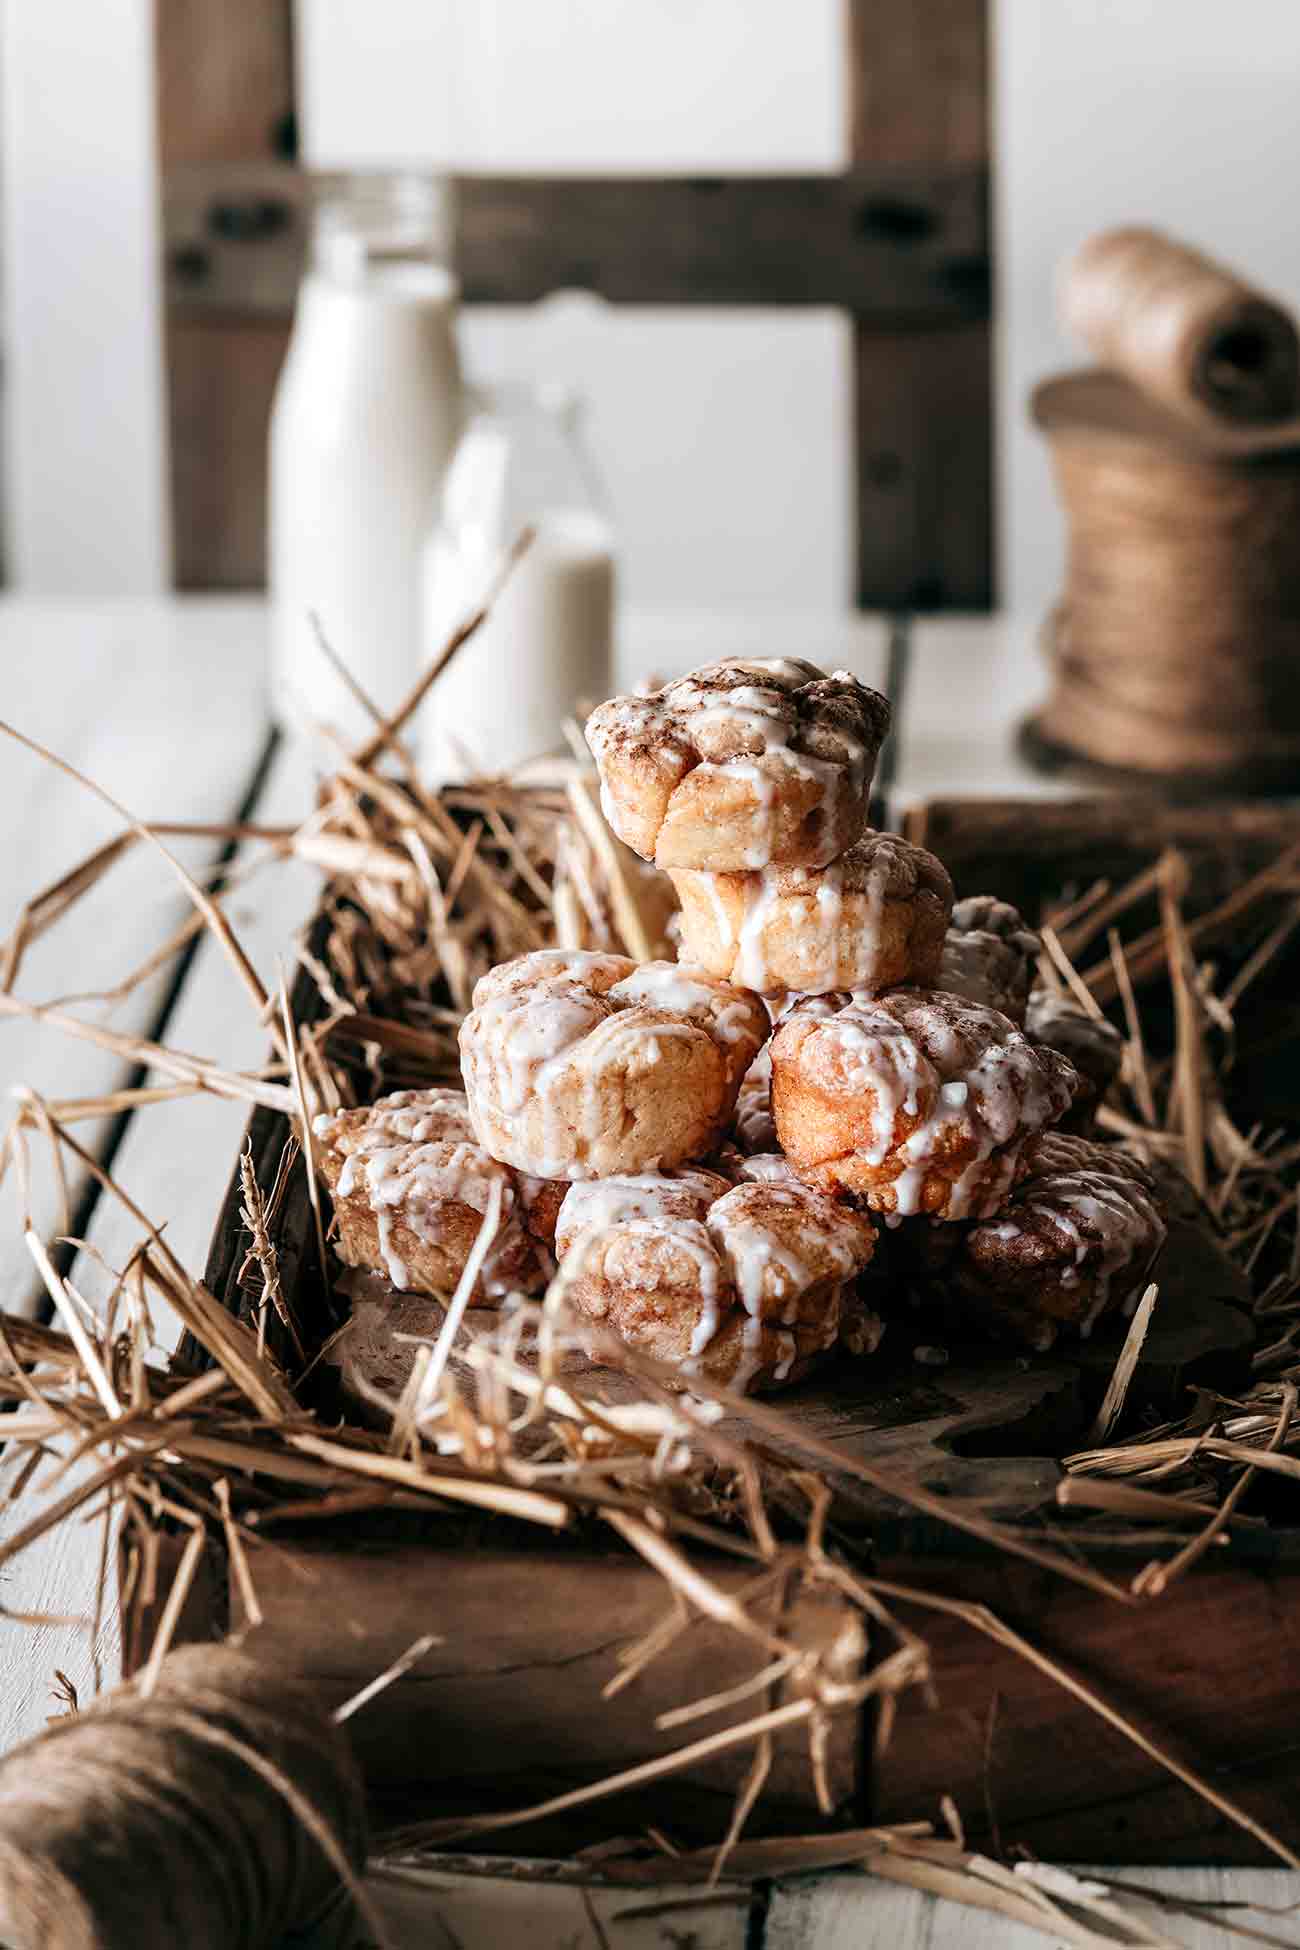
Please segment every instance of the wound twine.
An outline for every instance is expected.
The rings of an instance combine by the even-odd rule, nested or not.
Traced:
[[[1048,382],[1034,395],[1034,417],[1047,434],[1069,532],[1064,597],[1048,627],[1047,650],[1055,681],[1036,728],[1045,740],[1100,764],[1142,774],[1255,790],[1279,789],[1300,780],[1300,430],[1268,437],[1235,435],[1214,442],[1172,433],[1169,418],[1113,375],[1084,374]]]
[[[1043,638],[1054,679],[1049,698],[1021,736],[1029,756],[1053,766],[1077,761],[1179,790],[1267,792],[1300,787],[1300,420],[1277,419],[1296,405],[1297,335],[1290,319],[1216,266],[1151,231],[1125,230],[1091,240],[1067,269],[1060,293],[1064,318],[1113,369],[1068,374],[1043,383],[1032,396],[1032,416],[1047,438],[1068,528],[1066,585]]]
[[[1199,253],[1151,229],[1126,226],[1090,238],[1063,269],[1059,308],[1066,330],[1079,338],[1102,366],[1125,375],[1146,394],[1186,418],[1241,424],[1269,424],[1287,418],[1300,407],[1300,344],[1294,322],[1283,309]]]
[[[174,1651],[163,1663],[150,1696],[129,1684],[56,1723],[0,1762],[0,1942],[9,1950],[137,1950],[164,1944],[199,1950],[272,1950],[291,1932],[307,1930],[336,1909],[344,1870],[358,1874],[365,1859],[364,1793],[349,1744],[310,1690],[279,1668],[217,1646]]]

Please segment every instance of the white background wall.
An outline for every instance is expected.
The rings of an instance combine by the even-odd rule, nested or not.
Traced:
[[[319,169],[380,168],[412,164],[483,172],[683,174],[840,171],[845,158],[842,0],[556,0],[376,0],[297,0],[299,106],[304,162]],[[590,302],[536,313],[506,306],[467,311],[461,332],[469,373],[478,378],[554,373],[577,384],[589,403],[589,435],[619,522],[623,589],[632,601],[845,606],[852,592],[851,342],[845,319],[828,311],[609,308]]]
[[[1289,208],[1300,163],[1300,0],[993,0],[1002,588],[1017,611],[1037,614],[1058,584],[1061,530],[1042,452],[1023,415],[1031,383],[1075,356],[1056,333],[1052,292],[1055,264],[1089,230],[1121,219],[1164,222],[1300,304],[1300,230]],[[682,172],[840,169],[845,151],[841,0],[297,0],[301,113],[306,161],[326,166]],[[2,0],[4,329],[9,568],[20,587],[90,593],[163,587],[167,548],[149,0]],[[851,377],[846,323],[824,312],[618,311],[596,320],[490,309],[466,321],[467,362],[482,375],[557,368],[580,375],[593,402],[592,436],[623,523],[629,594],[642,601],[841,606],[850,595],[852,526]]]
[[[1,129],[3,133],[3,314],[6,567],[11,584],[39,593],[146,594],[166,587],[170,572],[166,485],[151,6],[142,0],[7,0],[0,15]]]
[[[1039,614],[1059,586],[1063,536],[1042,441],[1027,426],[1024,401],[1041,377],[1079,359],[1056,329],[1053,286],[1057,264],[1091,231],[1122,221],[1152,222],[1221,257],[1300,308],[1300,225],[1293,210],[1300,171],[1300,3],[1296,0],[996,0],[994,57],[996,233],[999,314],[998,430],[1003,601],[1017,612]]]

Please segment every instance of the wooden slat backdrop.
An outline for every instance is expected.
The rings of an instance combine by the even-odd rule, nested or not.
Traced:
[[[180,589],[261,587],[265,576],[266,436],[271,400],[288,336],[289,315],[254,316],[238,305],[208,316],[184,302],[184,252],[166,228],[168,258],[165,344],[170,432],[169,458],[172,501],[173,579]],[[172,172],[238,163],[273,165],[291,137],[294,91],[291,0],[156,0],[155,19],[159,150],[165,214]]]
[[[837,177],[609,179],[468,177],[459,180],[457,263],[466,301],[527,304],[562,286],[584,286],[617,303],[839,305],[856,321],[857,602],[886,610],[988,607],[992,590],[986,0],[849,0],[850,170]],[[182,588],[259,586],[264,570],[266,424],[302,254],[304,177],[282,158],[294,108],[290,0],[157,0],[159,121],[167,250],[167,341],[176,584]]]

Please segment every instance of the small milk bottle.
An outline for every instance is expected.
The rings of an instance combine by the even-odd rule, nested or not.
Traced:
[[[516,385],[476,391],[468,423],[447,473],[438,516],[424,557],[426,660],[436,655],[456,627],[479,605],[511,544],[526,526],[534,538],[493,603],[489,618],[438,679],[425,707],[420,734],[421,771],[431,784],[442,784],[481,772],[498,774],[565,750],[564,720],[610,695],[615,577],[614,535],[599,483],[579,435],[577,397],[563,389]]]
[[[272,705],[280,724],[299,730],[324,721],[354,744],[372,730],[374,722],[319,649],[318,628],[375,706],[391,713],[418,679],[422,657],[420,561],[439,487],[460,426],[461,388],[455,333],[457,285],[442,262],[449,229],[448,189],[438,181],[409,175],[359,178],[322,194],[315,207],[310,262],[299,292],[293,330],[272,413],[269,448],[269,564]]]

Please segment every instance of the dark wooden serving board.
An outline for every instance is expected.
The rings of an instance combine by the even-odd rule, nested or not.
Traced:
[[[614,1701],[602,1697],[619,1655],[665,1613],[663,1581],[594,1522],[557,1536],[499,1518],[381,1512],[275,1528],[252,1564],[263,1617],[251,1640],[344,1699],[430,1630],[446,1642],[353,1723],[380,1818],[530,1802],[666,1751],[683,1737],[653,1727],[663,1708],[739,1682],[763,1656],[703,1621]],[[929,1515],[858,1486],[843,1506],[883,1576],[987,1605],[1051,1652],[1295,1844],[1300,1835],[1300,1700],[1293,1678],[1300,1634],[1300,1531],[1245,1525],[1158,1601],[1126,1605],[1009,1558]],[[1269,1860],[1264,1851],[1038,1671],[956,1618],[917,1609],[914,1620],[933,1646],[935,1701],[909,1694],[887,1749],[874,1754],[870,1720],[836,1719],[830,1762],[839,1813],[857,1820],[933,1816],[941,1794],[953,1793],[972,1838],[985,1845],[1020,1841],[1060,1859],[1150,1862]],[[1062,1456],[1085,1440],[1125,1329],[1039,1357],[967,1343],[896,1311],[878,1360],[834,1365],[779,1400],[801,1432],[964,1508],[1050,1530],[1055,1548],[1073,1548],[1055,1498]],[[1256,807],[1201,813],[1091,800],[1063,807],[943,802],[914,817],[909,830],[950,860],[959,892],[992,890],[1033,908],[1041,893],[1139,870],[1167,843],[1209,860],[1212,899],[1300,835],[1300,814]],[[1131,1413],[1180,1413],[1191,1382],[1244,1382],[1252,1336],[1242,1283],[1191,1204],[1177,1212],[1159,1275],[1162,1298],[1130,1395]],[[746,1762],[724,1756],[562,1824],[502,1834],[500,1847],[561,1850],[650,1821],[686,1841],[717,1839]],[[300,1319],[325,1309],[301,1167],[276,1221],[282,1280]],[[802,1736],[782,1740],[755,1826],[772,1831],[817,1821]],[[215,1536],[186,1608],[184,1631],[201,1637],[244,1622]],[[232,1311],[252,1307],[238,1280],[245,1250],[236,1170],[215,1233],[206,1281]],[[259,1108],[247,1132],[259,1182],[271,1184],[289,1132],[285,1119]],[[824,1641],[850,1622],[838,1601],[801,1598],[788,1628]],[[1152,1542],[1131,1538],[1089,1550],[1122,1583],[1155,1554]],[[375,1340],[356,1357],[386,1393],[400,1387],[401,1367]],[[439,1308],[406,1298],[401,1321],[411,1332],[437,1331]],[[343,1343],[322,1411],[340,1413],[350,1354]],[[166,1585],[137,1621],[130,1656],[141,1657]],[[914,1347],[941,1341],[949,1355],[942,1367],[916,1362]],[[619,1393],[619,1377],[586,1372],[584,1388]],[[742,1583],[753,1567],[721,1559],[718,1578]],[[294,1006],[308,1012],[314,990],[303,982]]]
[[[950,1321],[935,1320],[880,1295],[887,1328],[880,1351],[863,1359],[840,1354],[794,1388],[766,1397],[793,1429],[845,1456],[991,1515],[1021,1518],[1050,1509],[1063,1472],[1056,1458],[1082,1443],[1108,1385],[1127,1332],[1127,1320],[1117,1319],[1088,1342],[1065,1344],[1048,1355],[1023,1353],[977,1339],[953,1340]],[[1161,1413],[1173,1410],[1197,1378],[1225,1387],[1246,1383],[1254,1337],[1244,1281],[1203,1218],[1173,1216],[1169,1240],[1152,1274],[1162,1293],[1129,1389],[1132,1400]],[[445,1316],[436,1300],[395,1292],[383,1279],[373,1279],[324,1359],[338,1381],[337,1409],[350,1420],[383,1429],[413,1367],[418,1345],[435,1341]],[[616,1371],[572,1356],[563,1370],[590,1400],[617,1404],[638,1398],[637,1385]],[[900,1517],[898,1500],[857,1483],[843,1498],[842,1518],[871,1525],[877,1537]],[[742,1410],[723,1419],[722,1433],[770,1444],[772,1437]],[[467,1312],[463,1338],[495,1333],[500,1316],[492,1310]],[[450,1363],[472,1393],[474,1370],[453,1353]],[[777,1445],[798,1457],[797,1442]]]

